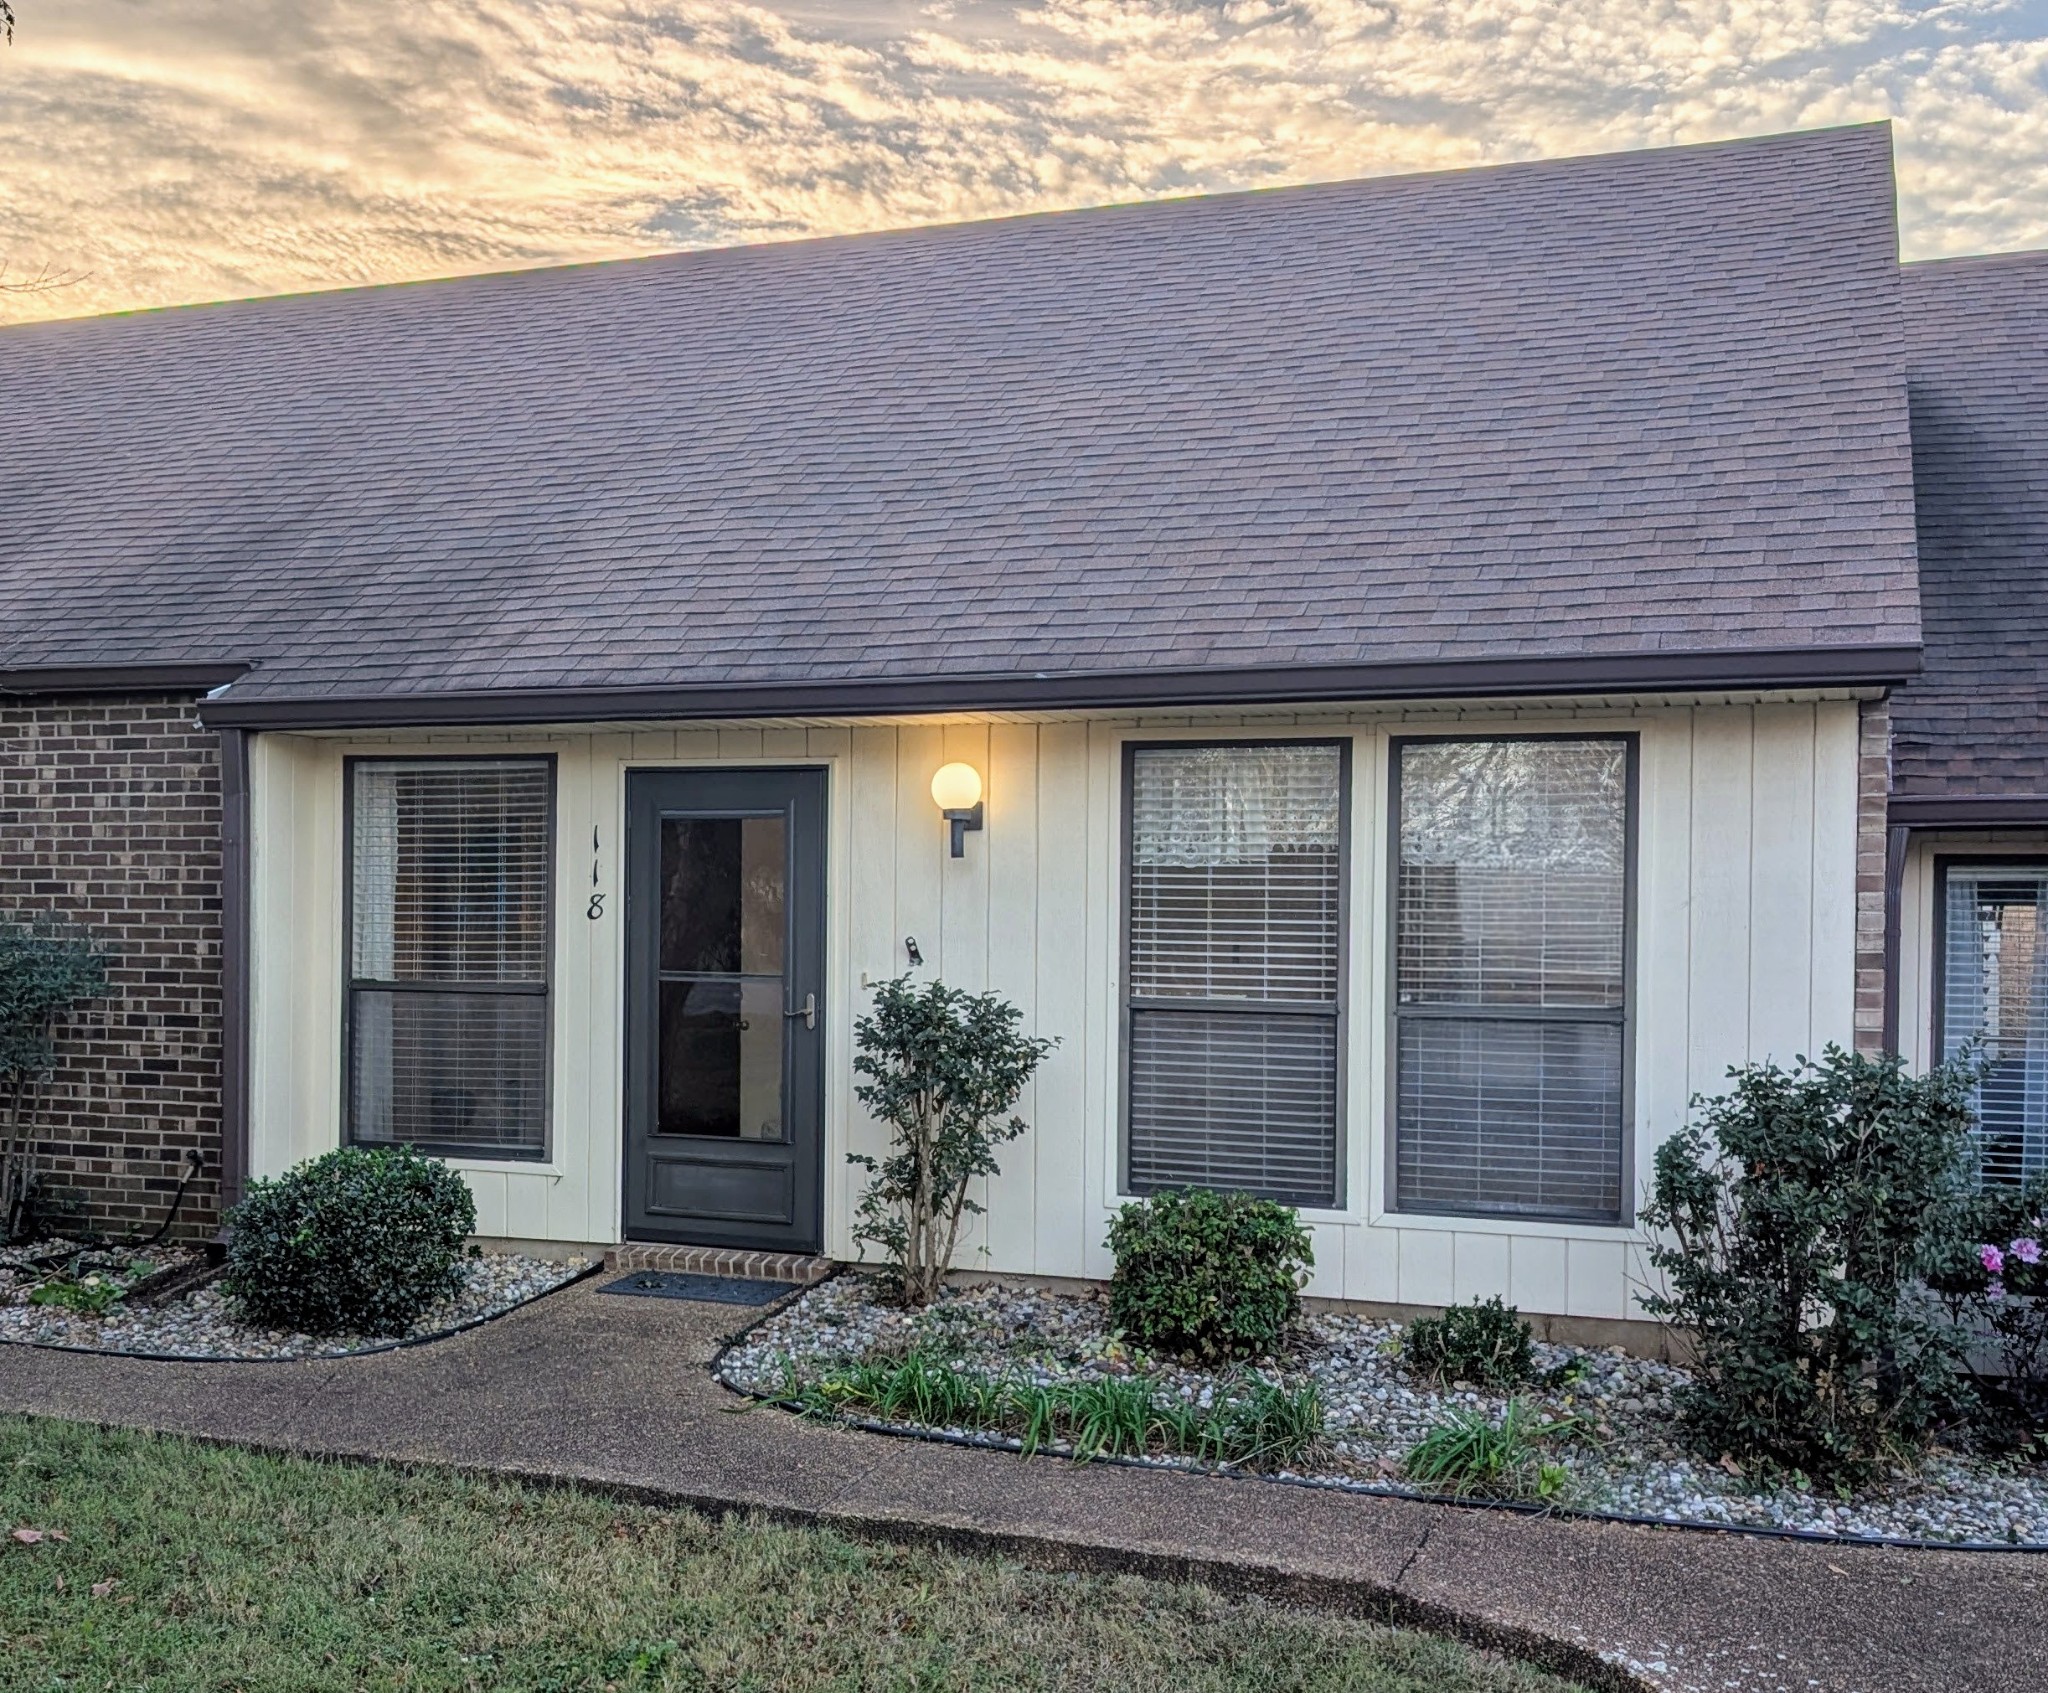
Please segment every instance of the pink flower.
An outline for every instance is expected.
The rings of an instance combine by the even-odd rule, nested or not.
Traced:
[[[2006,1291],[2002,1282],[1994,1278],[1988,1284],[1986,1290],[1986,1298],[1993,1302],[2002,1301],[2006,1295]]]
[[[2038,1241],[2030,1237],[2023,1237],[2012,1242],[2009,1249],[2012,1257],[2024,1264],[2031,1265],[2039,1264],[2041,1257],[2041,1249]]]
[[[1978,1255],[1981,1265],[1990,1276],[1997,1277],[2002,1274],[2004,1266],[2004,1256],[1995,1245],[1986,1244],[1979,1247]]]

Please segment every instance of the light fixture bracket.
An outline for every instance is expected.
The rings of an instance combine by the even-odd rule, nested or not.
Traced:
[[[972,808],[943,810],[941,815],[950,825],[950,856],[954,858],[964,857],[966,831],[981,831],[984,827],[984,802],[977,802]]]

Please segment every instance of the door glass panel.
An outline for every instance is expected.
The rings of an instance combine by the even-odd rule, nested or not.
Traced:
[[[783,968],[787,866],[784,816],[738,818],[672,817],[662,821],[661,866],[660,968],[665,972],[779,975]]]
[[[658,1133],[776,1142],[783,1140],[783,991],[779,979],[663,981],[659,999],[660,1027]]]

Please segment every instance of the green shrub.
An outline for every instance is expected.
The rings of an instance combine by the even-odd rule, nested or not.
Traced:
[[[1533,1374],[1531,1329],[1514,1307],[1507,1306],[1496,1296],[1482,1302],[1448,1307],[1440,1316],[1417,1318],[1405,1326],[1400,1343],[1401,1356],[1415,1373],[1433,1381],[1467,1381],[1492,1389],[1507,1389],[1529,1381]]]
[[[37,1094],[57,1062],[56,1034],[63,1018],[81,1004],[106,995],[109,956],[93,937],[44,915],[25,917],[0,917],[0,1244],[29,1235],[40,1178],[35,1159]]]
[[[2048,1245],[2048,1174],[2038,1174],[2023,1184],[1986,1184],[1964,1201],[1961,1227],[1931,1281],[1960,1329],[1988,1349],[1994,1369],[1977,1379],[1976,1433],[1987,1447],[2008,1451],[2048,1447]]]
[[[1478,1411],[1453,1411],[1410,1449],[1403,1459],[1403,1473],[1414,1483],[1444,1493],[1490,1497],[1558,1499],[1567,1487],[1569,1474],[1563,1466],[1543,1460],[1541,1447],[1546,1440],[1578,1430],[1578,1419],[1539,1420],[1522,1399],[1513,1399],[1497,1422]]]
[[[1300,1292],[1313,1259],[1309,1234],[1291,1207],[1241,1194],[1190,1189],[1169,1191],[1126,1204],[1112,1221],[1107,1242],[1116,1262],[1109,1295],[1111,1323],[1148,1349],[1206,1361],[1247,1358],[1272,1353],[1300,1312]]]
[[[463,1285],[463,1243],[475,1227],[474,1200],[462,1179],[444,1164],[409,1149],[342,1148],[301,1164],[274,1180],[256,1180],[230,1218],[233,1231],[222,1289],[247,1321],[312,1334],[347,1332],[389,1336],[405,1333],[427,1308]]]
[[[1864,1479],[1890,1452],[1917,1449],[1933,1429],[1968,1406],[1955,1328],[1924,1290],[1924,1278],[1952,1264],[1974,1184],[1972,1069],[1953,1064],[1914,1078],[1898,1058],[1870,1059],[1830,1046],[1820,1061],[1739,1068],[1725,1097],[1695,1103],[1696,1121],[1659,1148],[1646,1224],[1663,1235],[1648,1252],[1667,1289],[1642,1300],[1645,1310],[1672,1323],[1692,1352],[1693,1384],[1677,1396],[1682,1422],[1701,1453],[1838,1484]]]
[[[949,1272],[965,1215],[983,1210],[968,1192],[973,1179],[1000,1174],[994,1148],[1023,1133],[1027,1125],[1011,1111],[1034,1072],[1058,1042],[1024,1035],[1020,1011],[994,993],[969,994],[934,981],[920,989],[899,977],[877,988],[873,1012],[855,1023],[857,1098],[891,1133],[890,1151],[881,1159],[850,1153],[847,1160],[872,1176],[858,1208],[855,1239],[883,1250],[905,1305],[922,1307],[935,1298]]]

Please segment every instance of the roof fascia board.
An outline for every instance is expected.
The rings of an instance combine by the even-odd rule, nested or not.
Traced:
[[[533,689],[237,700],[232,690],[203,704],[202,717],[211,726],[263,729],[353,728],[690,718],[720,720],[774,716],[911,714],[960,710],[1115,709],[1416,698],[1513,697],[1889,685],[1909,679],[1921,668],[1918,646],[1841,647],[1711,653],[1659,653],[1426,662],[1388,665],[1334,665],[968,676],[895,680],[864,679],[718,686]]]
[[[1943,828],[1984,829],[2003,827],[2048,827],[2048,794],[1980,795],[1893,795],[1887,804],[1888,822],[1894,828],[1909,828],[1917,831]]]
[[[174,662],[128,664],[0,668],[0,694],[27,696],[67,696],[129,693],[184,692],[203,694],[241,679],[251,668],[245,664]]]

